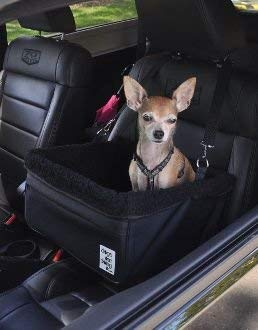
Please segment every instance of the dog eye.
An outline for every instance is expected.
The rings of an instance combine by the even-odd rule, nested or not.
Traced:
[[[169,119],[166,121],[170,124],[173,124],[178,120],[174,119]]]
[[[146,114],[144,115],[143,116],[144,121],[148,122],[152,121],[153,118],[150,116]]]

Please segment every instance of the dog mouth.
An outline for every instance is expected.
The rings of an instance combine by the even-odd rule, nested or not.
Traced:
[[[159,144],[161,144],[165,142],[162,140],[152,140],[152,142]]]

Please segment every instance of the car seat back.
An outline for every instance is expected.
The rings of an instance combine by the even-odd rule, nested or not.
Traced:
[[[3,177],[7,177],[12,183],[19,184],[25,179],[24,158],[29,150],[38,147],[46,147],[64,144],[79,143],[86,125],[91,123],[94,115],[90,105],[90,88],[92,73],[92,58],[89,52],[78,45],[70,43],[64,40],[42,37],[21,37],[11,42],[5,56],[2,89],[2,99],[0,117],[0,171]],[[75,28],[73,14],[62,15],[63,8],[60,15],[56,9],[54,16],[47,13],[28,18],[22,20],[24,27],[46,31],[73,31]]]

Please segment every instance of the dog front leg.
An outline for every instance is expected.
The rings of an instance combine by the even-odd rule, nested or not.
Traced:
[[[137,165],[135,161],[132,161],[130,165],[129,171],[130,181],[131,179],[132,190],[136,192],[139,191],[138,183],[137,170]]]

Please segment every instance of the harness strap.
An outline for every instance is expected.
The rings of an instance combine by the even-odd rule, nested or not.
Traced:
[[[147,190],[154,190],[154,180],[157,175],[166,167],[171,158],[174,153],[174,146],[169,152],[165,159],[153,169],[151,170],[148,169],[143,162],[143,161],[137,153],[134,154],[134,161],[136,161],[137,165],[140,170],[147,178]]]
[[[229,59],[225,59],[222,63],[218,63],[217,66],[218,73],[217,74],[217,80],[213,98],[211,106],[209,113],[208,121],[205,130],[204,137],[200,145],[203,147],[203,153],[197,161],[197,174],[196,179],[201,180],[205,178],[206,173],[209,166],[209,162],[207,156],[208,150],[215,148],[216,135],[221,115],[222,108],[225,97],[227,93],[232,71],[232,65]]]

